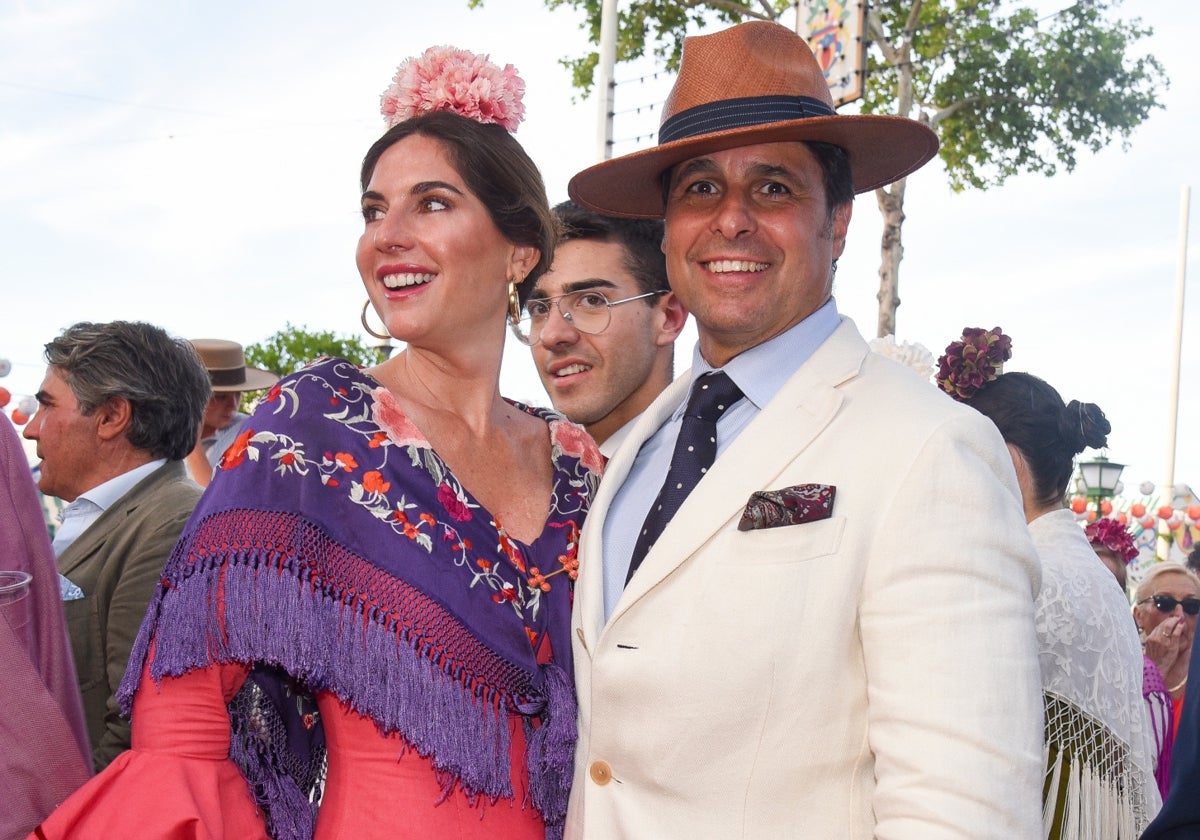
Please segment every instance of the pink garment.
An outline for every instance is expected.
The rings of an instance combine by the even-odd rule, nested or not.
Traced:
[[[143,837],[165,840],[269,840],[264,822],[245,781],[229,756],[230,723],[225,704],[237,693],[250,669],[238,664],[214,666],[154,682],[147,663],[133,706],[132,749],[125,751],[42,823],[40,836],[60,840]],[[329,768],[314,840],[433,838],[464,840],[545,840],[545,828],[539,813],[523,801],[528,778],[524,760],[525,742],[521,715],[510,715],[512,742],[510,765],[519,799],[491,802],[480,796],[472,801],[458,788],[447,797],[431,762],[396,735],[382,735],[373,720],[356,713],[327,691],[316,695],[327,738]]]
[[[1155,777],[1164,802],[1169,791],[1171,757],[1176,727],[1176,713],[1172,706],[1172,698],[1166,688],[1159,670],[1150,658],[1144,656],[1144,668],[1143,697],[1146,704],[1157,751],[1157,757],[1155,767]]]
[[[0,745],[0,840],[23,837],[91,775],[90,753],[75,670],[66,630],[54,555],[26,456],[11,422],[0,418],[0,571],[25,571],[33,576],[28,596],[19,604],[0,606]]]

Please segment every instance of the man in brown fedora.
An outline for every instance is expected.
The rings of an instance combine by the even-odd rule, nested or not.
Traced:
[[[1040,838],[1043,716],[1033,614],[1041,572],[1027,532],[1010,457],[994,427],[868,347],[852,322],[837,313],[831,286],[850,222],[853,195],[908,175],[936,154],[937,138],[921,123],[897,117],[837,115],[814,56],[801,37],[779,25],[757,21],[686,41],[678,80],[665,105],[658,146],[593,166],[571,179],[571,199],[600,213],[665,219],[664,249],[671,286],[698,323],[693,365],[646,410],[610,462],[583,533],[573,633],[580,727],[567,838]]]
[[[213,392],[205,411],[198,445],[187,461],[193,478],[203,486],[207,486],[225,451],[236,438],[248,415],[238,410],[243,393],[268,388],[278,382],[279,376],[269,371],[247,365],[242,345],[233,341],[221,339],[193,339],[192,344],[209,374]]]

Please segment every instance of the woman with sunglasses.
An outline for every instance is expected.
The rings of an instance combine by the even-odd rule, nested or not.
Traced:
[[[999,330],[967,329],[939,360],[938,384],[943,390],[991,419],[1007,444],[1013,461],[1029,531],[1042,563],[1042,584],[1035,607],[1045,707],[1046,773],[1044,788],[1044,824],[1047,838],[1100,838],[1137,837],[1162,804],[1154,776],[1148,720],[1141,694],[1143,663],[1135,631],[1128,618],[1128,601],[1063,502],[1074,468],[1074,456],[1087,447],[1104,447],[1111,426],[1095,404],[1063,401],[1055,389],[1039,378],[1026,373],[1000,373],[1001,364],[1011,356],[1011,340]]]
[[[1147,662],[1146,685],[1160,688],[1159,695],[1170,695],[1170,708],[1167,714],[1167,732],[1161,753],[1164,777],[1169,774],[1170,751],[1186,692],[1191,650],[1200,610],[1200,579],[1182,564],[1160,563],[1150,569],[1137,587],[1133,612]],[[1162,710],[1151,708],[1156,717],[1162,717]],[[1165,790],[1166,777],[1162,781]]]

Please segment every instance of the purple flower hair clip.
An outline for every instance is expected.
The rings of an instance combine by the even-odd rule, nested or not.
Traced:
[[[1092,545],[1109,549],[1127,564],[1137,557],[1139,553],[1134,544],[1133,538],[1126,527],[1115,519],[1103,517],[1087,525],[1084,530],[1089,541]]]
[[[938,386],[952,397],[960,401],[967,401],[986,383],[994,380],[1002,371],[1003,363],[1012,357],[1011,338],[1004,334],[998,326],[989,331],[978,328],[965,328],[961,339],[951,343],[939,359],[936,380]]]
[[[525,84],[511,63],[500,68],[485,56],[447,46],[429,47],[421,56],[408,59],[399,65],[390,85],[381,96],[381,112],[389,129],[403,121],[422,114],[442,110],[450,111],[483,124],[496,124],[513,133],[524,117],[523,99]]]

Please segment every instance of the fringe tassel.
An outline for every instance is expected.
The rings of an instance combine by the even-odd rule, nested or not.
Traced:
[[[498,691],[483,689],[473,690],[431,661],[431,651],[416,651],[401,626],[391,629],[365,615],[361,604],[344,604],[306,580],[276,568],[245,561],[193,573],[160,602],[158,625],[172,631],[158,634],[152,674],[156,680],[217,662],[267,662],[289,672],[314,692],[328,690],[349,703],[355,711],[373,718],[385,732],[398,732],[446,776],[447,794],[459,784],[469,796],[513,797],[509,766],[510,734]]]

